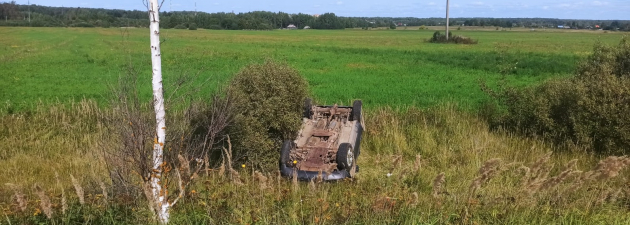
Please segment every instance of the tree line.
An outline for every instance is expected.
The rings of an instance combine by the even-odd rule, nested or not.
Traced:
[[[374,28],[379,27],[414,26],[436,26],[445,25],[444,18],[388,17],[346,17],[338,16],[333,13],[325,13],[321,15],[312,15],[300,13],[292,14],[281,12],[256,11],[244,13],[230,13],[223,12],[213,13],[186,11],[161,12],[160,27],[164,29],[175,28],[185,29],[194,26],[195,28],[233,30],[267,30],[285,28],[291,24],[295,25],[299,29],[309,28],[316,29]],[[147,11],[72,7],[55,7],[36,5],[20,5],[13,2],[0,2],[0,26],[62,27],[148,27],[149,23],[146,19]],[[630,21],[606,20],[582,20],[539,18],[452,18],[449,26],[479,26],[502,27],[555,28],[559,26],[581,29],[630,30]]]

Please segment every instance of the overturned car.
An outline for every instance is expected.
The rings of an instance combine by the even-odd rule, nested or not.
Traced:
[[[285,140],[281,149],[280,164],[281,174],[286,177],[296,176],[300,180],[310,180],[320,176],[324,180],[335,180],[352,177],[358,170],[356,160],[360,153],[360,145],[362,133],[364,128],[361,111],[363,103],[359,100],[354,101],[352,107],[335,105],[329,106],[315,106],[311,104],[311,99],[306,99],[305,104],[302,125],[295,140]]]

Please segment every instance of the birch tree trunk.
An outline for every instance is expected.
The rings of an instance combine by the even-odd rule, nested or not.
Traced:
[[[157,0],[149,0],[147,6],[149,11],[150,27],[151,56],[152,62],[152,84],[154,104],[154,108],[156,119],[156,136],[154,144],[154,148],[152,158],[153,165],[150,177],[150,187],[152,195],[149,200],[157,217],[158,221],[162,224],[168,223],[169,217],[169,209],[171,205],[168,203],[166,191],[161,186],[161,181],[163,170],[163,161],[164,163],[163,152],[166,132],[165,119],[165,111],[163,95],[160,45],[159,34],[159,5]]]

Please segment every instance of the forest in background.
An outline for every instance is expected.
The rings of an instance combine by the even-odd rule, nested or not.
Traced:
[[[281,12],[256,11],[244,13],[222,12],[211,13],[190,11],[160,12],[161,19],[160,24],[161,28],[177,28],[181,29],[194,28],[225,30],[268,30],[285,28],[291,24],[295,25],[297,29],[302,29],[307,26],[313,29],[331,29],[362,28],[366,29],[380,27],[413,26],[435,26],[444,25],[444,18],[388,17],[346,17],[338,16],[333,13],[324,13],[318,16],[301,13],[293,14]],[[0,26],[60,27],[148,27],[148,23],[146,11],[113,9],[104,9],[73,7],[55,7],[36,5],[21,5],[13,1],[0,3]],[[513,27],[546,28],[569,27],[573,29],[597,29],[630,31],[630,20],[586,20],[539,18],[453,18],[449,21],[451,26],[484,26],[509,28]]]

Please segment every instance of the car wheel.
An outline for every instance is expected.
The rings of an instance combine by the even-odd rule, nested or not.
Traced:
[[[293,149],[294,145],[293,141],[289,140],[285,140],[283,144],[281,149],[280,166],[285,165],[287,166],[292,165],[290,161],[290,151]]]
[[[339,170],[343,170],[345,169],[349,171],[352,167],[355,159],[354,154],[354,152],[351,144],[347,143],[343,143],[339,145],[339,149],[338,149],[336,158],[337,160],[338,168]]]
[[[305,118],[312,119],[312,99],[308,98],[306,98],[304,104],[304,113],[303,117]]]
[[[350,121],[361,121],[362,101],[360,100],[355,100],[353,103],[353,107],[352,109]]]

